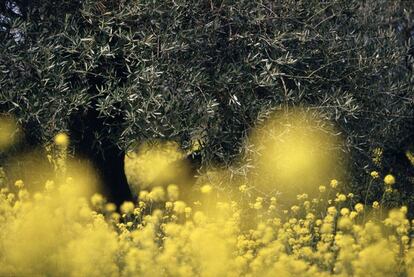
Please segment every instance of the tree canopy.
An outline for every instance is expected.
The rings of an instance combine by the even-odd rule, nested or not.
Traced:
[[[370,152],[377,147],[391,150],[384,167],[395,168],[399,151],[406,151],[412,142],[414,109],[410,52],[412,40],[411,26],[412,10],[408,1],[369,0],[365,1],[336,0],[228,1],[223,0],[195,1],[61,0],[37,0],[33,1],[6,1],[1,8],[0,51],[0,109],[17,117],[35,142],[48,140],[58,131],[71,130],[75,145],[89,129],[90,141],[95,141],[94,150],[105,152],[105,145],[110,144],[125,149],[136,141],[156,138],[178,140],[184,148],[190,148],[194,140],[201,140],[203,163],[230,162],[242,152],[244,138],[251,128],[274,109],[299,106],[317,110],[326,118],[335,122],[346,141],[344,150],[352,154],[354,168],[363,168],[372,164]]]

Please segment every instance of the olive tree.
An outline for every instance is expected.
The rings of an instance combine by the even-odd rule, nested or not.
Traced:
[[[279,1],[251,0],[232,1],[222,0],[197,1],[67,0],[56,1],[50,0],[4,1],[0,10],[0,112],[13,114],[25,128],[29,142],[49,141],[56,132],[64,130],[70,133],[74,154],[88,157],[100,171],[108,190],[107,195],[118,203],[131,197],[123,170],[123,156],[127,148],[137,140],[166,139],[179,141],[184,149],[189,148],[193,140],[203,141],[199,156],[204,164],[228,164],[243,151],[243,140],[258,119],[281,107],[300,106],[318,110],[327,119],[335,121],[346,142],[344,149],[352,156],[355,179],[372,165],[369,152],[376,147],[384,147],[384,166],[389,170],[404,161],[398,159],[411,143],[413,131],[413,107],[410,59],[411,27],[408,22],[412,18],[410,3],[403,1],[369,0],[365,1],[347,0],[283,0]],[[406,174],[409,168],[404,165],[399,169]]]

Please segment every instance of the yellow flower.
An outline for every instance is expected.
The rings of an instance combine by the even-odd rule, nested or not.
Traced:
[[[354,208],[355,208],[355,211],[359,213],[361,213],[364,209],[364,205],[361,203],[357,203]]]
[[[209,194],[212,190],[212,186],[210,185],[206,185],[208,184],[204,185],[200,188],[201,193],[205,194]]]
[[[190,207],[186,207],[184,210],[186,217],[189,218],[190,217],[192,212],[192,208]]]
[[[105,206],[105,210],[110,213],[115,212],[116,210],[116,205],[113,203],[107,203]]]
[[[64,147],[68,146],[69,142],[69,138],[67,134],[65,133],[58,133],[54,138],[54,142],[56,145]]]
[[[91,198],[91,202],[94,207],[97,207],[103,204],[104,200],[101,194],[95,193]]]
[[[389,174],[385,176],[384,179],[384,183],[389,186],[393,186],[391,185],[395,184],[395,177],[393,175]]]
[[[147,190],[141,190],[139,193],[139,199],[142,201],[148,201],[150,200],[149,193]]]
[[[351,219],[357,218],[355,217],[359,214],[357,212],[353,211],[352,210],[349,216]]]
[[[372,171],[370,174],[372,178],[376,179],[379,178],[379,173],[376,171]]]
[[[326,191],[326,187],[322,185],[320,186],[319,187],[319,191],[322,193]]]
[[[342,208],[340,211],[340,212],[342,216],[346,216],[349,215],[350,212],[348,208]]]
[[[297,195],[297,200],[304,200],[308,198],[308,194],[304,193],[305,194],[301,194]]]
[[[24,186],[24,182],[22,180],[19,180],[15,181],[14,185],[19,189],[22,189]]]
[[[338,221],[338,225],[339,229],[344,230],[351,229],[353,224],[352,223],[351,219],[347,217],[343,217]]]
[[[378,201],[374,201],[372,204],[372,208],[377,209],[381,206],[380,205]]]
[[[333,215],[334,215],[338,212],[337,211],[336,207],[333,206],[329,206],[327,210],[328,214]]]
[[[330,185],[332,188],[336,188],[338,185],[338,181],[336,179],[332,179],[330,183]]]
[[[185,212],[186,204],[185,202],[181,201],[175,201],[173,205],[174,205],[173,210],[175,213],[180,214],[184,213]]]
[[[173,203],[169,201],[168,200],[165,204],[165,208],[168,210],[171,210],[173,207]]]
[[[123,203],[120,208],[122,213],[126,214],[128,213],[132,213],[135,207],[133,202],[129,201],[127,201]]]
[[[342,202],[346,201],[346,195],[342,194],[339,194],[335,200],[335,202]]]
[[[253,208],[257,210],[258,210],[262,209],[263,205],[262,207],[262,202],[256,202],[253,204]]]
[[[179,190],[178,186],[174,184],[170,184],[169,186],[168,184],[167,191],[168,197],[170,201],[176,201],[179,197]]]
[[[295,205],[291,207],[292,212],[297,213],[299,211],[300,207],[296,205]]]
[[[239,191],[243,193],[247,191],[247,185],[243,185],[239,186]]]
[[[148,196],[151,201],[159,202],[164,201],[165,197],[165,193],[164,189],[160,186],[154,186],[151,191],[148,195]]]

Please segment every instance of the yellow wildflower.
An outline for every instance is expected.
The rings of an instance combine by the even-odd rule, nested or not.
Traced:
[[[340,212],[342,216],[346,216],[349,215],[350,212],[348,208],[342,208],[340,211]]]
[[[349,218],[353,219],[357,217],[358,213],[354,211],[351,211],[350,216],[349,214]]]
[[[186,214],[186,218],[189,218],[192,212],[192,208],[190,207],[186,207],[184,210],[185,216]]]
[[[126,214],[128,213],[132,213],[135,207],[133,202],[129,201],[127,201],[123,203],[120,208],[122,213]]]
[[[247,191],[247,185],[243,185],[239,186],[239,191],[243,193]]]
[[[337,211],[336,207],[333,206],[329,206],[327,210],[328,214],[333,215],[334,215],[338,212]]]
[[[22,180],[19,180],[15,181],[14,185],[19,189],[22,189],[24,186],[24,182]]]
[[[148,201],[150,200],[149,196],[149,192],[146,190],[141,190],[139,193],[139,197],[138,195],[139,200],[144,201]]]
[[[330,183],[330,185],[332,188],[336,188],[337,187],[339,182],[335,179],[332,179]]]
[[[54,143],[59,146],[64,147],[68,146],[69,142],[69,138],[67,134],[65,133],[58,133],[54,138]]]
[[[338,225],[339,229],[345,230],[347,229],[351,229],[353,224],[352,223],[351,219],[347,217],[343,217],[338,221]]]
[[[116,210],[116,205],[113,203],[107,203],[105,206],[105,210],[110,213],[115,212]]]
[[[173,211],[178,214],[181,214],[185,212],[186,204],[185,202],[181,201],[175,201],[174,204]]]
[[[164,201],[165,197],[165,192],[163,188],[164,187],[158,186],[154,186],[151,191],[148,195],[149,199],[152,201],[159,202]]]
[[[291,207],[292,212],[297,213],[300,209],[300,207],[296,205],[295,205]]]
[[[103,204],[104,200],[101,194],[95,193],[91,198],[91,202],[94,207],[97,207]]]
[[[372,178],[376,179],[379,178],[379,173],[376,171],[372,171],[370,174]]]
[[[335,202],[342,202],[346,201],[346,195],[342,194],[338,194],[336,200],[335,198]]]
[[[263,205],[262,207],[262,202],[256,202],[253,204],[253,208],[257,210],[258,210],[262,209]]]
[[[170,184],[169,186],[168,184],[167,191],[168,197],[170,201],[176,201],[179,197],[179,191],[178,186],[174,184]]]
[[[356,209],[354,210],[358,213],[361,213],[364,209],[364,205],[361,203],[357,203],[354,208]]]
[[[384,179],[384,183],[389,186],[391,186],[395,184],[395,177],[393,175],[389,174],[385,176]]]
[[[212,186],[207,184],[205,185],[203,185],[200,189],[201,193],[205,194],[209,194],[212,190]]]
[[[173,207],[173,203],[169,201],[168,200],[165,204],[165,208],[168,210],[171,210]]]

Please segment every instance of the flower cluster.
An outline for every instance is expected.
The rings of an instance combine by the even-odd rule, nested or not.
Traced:
[[[214,183],[201,185],[198,200],[191,203],[180,200],[179,187],[173,184],[166,187],[158,186],[139,192],[140,199],[139,203],[126,202],[118,209],[98,194],[94,194],[89,200],[76,194],[72,185],[77,180],[69,179],[64,182],[46,182],[44,191],[31,194],[27,190],[23,180],[17,180],[12,188],[2,187],[0,194],[0,276],[37,276],[41,275],[62,276],[271,276],[277,274],[281,276],[332,276],[400,276],[414,274],[414,250],[411,246],[412,223],[406,218],[407,208],[403,207],[389,211],[386,219],[381,219],[380,214],[386,212],[377,200],[371,204],[354,202],[353,195],[339,192],[338,181],[332,180],[329,191],[321,185],[319,198],[313,198],[306,194],[297,195],[296,203],[288,209],[280,204],[277,196],[253,196],[251,205],[243,205],[241,201],[221,199]],[[247,193],[248,185],[242,185],[237,193],[240,197]]]

